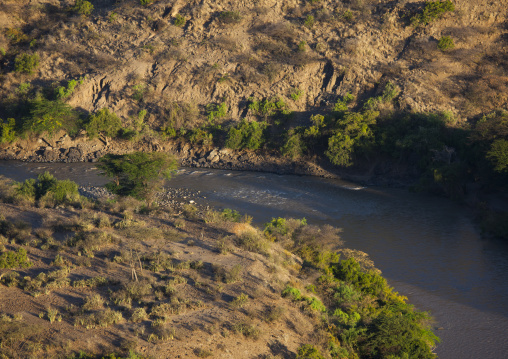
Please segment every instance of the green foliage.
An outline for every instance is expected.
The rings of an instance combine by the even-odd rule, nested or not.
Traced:
[[[109,137],[116,137],[119,133],[122,128],[122,123],[118,116],[114,113],[109,111],[110,110],[106,108],[104,108],[89,116],[88,123],[84,126],[87,133],[90,138],[95,138],[101,133]]]
[[[15,71],[18,72],[30,74],[33,74],[34,70],[38,67],[39,63],[39,55],[35,54],[30,55],[26,53],[22,53],[15,58]]]
[[[298,301],[302,299],[302,296],[300,290],[291,286],[287,286],[282,292],[282,296],[285,297],[291,297],[289,298],[295,301]]]
[[[183,27],[187,21],[186,18],[179,14],[178,13],[175,17],[173,24],[178,27]]]
[[[219,104],[210,104],[206,106],[207,116],[208,120],[210,124],[213,124],[216,120],[225,118],[228,114],[228,108],[227,103],[223,102]]]
[[[37,180],[33,179],[28,179],[21,183],[15,183],[16,191],[18,195],[31,201],[41,201],[41,203],[54,205],[65,204],[71,204],[80,200],[80,197],[77,184],[69,180],[58,180],[48,172],[43,173],[38,175]]]
[[[76,0],[74,7],[72,7],[72,10],[77,13],[82,15],[83,16],[87,16],[91,15],[91,14],[94,9],[94,7],[91,2],[84,0]]]
[[[221,216],[225,221],[240,222],[242,218],[241,214],[238,211],[227,208],[222,211]]]
[[[16,130],[15,132],[16,123],[14,118],[9,118],[4,123],[4,120],[0,119],[0,144],[9,143],[13,141],[16,137]]]
[[[301,134],[292,131],[288,131],[284,145],[279,149],[284,156],[289,157],[294,160],[302,156],[305,150],[305,146]]]
[[[137,101],[142,101],[147,91],[146,85],[141,83],[142,84],[137,84],[132,87],[132,98]]]
[[[231,127],[228,133],[227,138],[225,144],[226,147],[234,149],[241,149],[245,148],[247,149],[254,150],[258,149],[262,146],[265,141],[264,131],[267,126],[266,122],[248,122],[244,119],[237,127]]]
[[[239,12],[237,11],[222,11],[219,15],[219,21],[224,24],[236,24],[241,22],[242,18]]]
[[[315,22],[315,19],[313,15],[308,15],[305,20],[303,25],[309,29],[310,29],[314,26]]]
[[[301,41],[298,45],[298,51],[301,52],[305,52],[306,50],[307,45],[306,41]]]
[[[274,97],[275,98],[266,98],[262,100],[258,100],[250,96],[249,101],[248,109],[254,113],[258,115],[263,116],[265,119],[270,116],[273,116],[278,113],[286,116],[292,114],[288,106],[282,99]]]
[[[455,46],[453,39],[449,36],[443,36],[439,39],[437,47],[442,51],[446,51],[454,48]]]
[[[333,111],[340,115],[348,111],[349,111],[349,107],[351,103],[355,100],[355,97],[351,94],[347,93],[343,98],[338,100],[334,106],[334,107]]]
[[[23,248],[19,248],[16,252],[10,251],[5,252],[0,255],[0,268],[12,269],[13,268],[30,268],[34,263],[30,262],[27,256],[27,251]]]
[[[11,43],[16,44],[23,42],[27,42],[29,38],[28,37],[22,30],[15,28],[9,28],[6,30],[6,34],[9,39]]]
[[[413,358],[432,359],[436,357],[429,349],[430,346],[434,346],[439,339],[428,329],[421,324],[427,320],[427,313],[415,312],[412,307],[405,304],[399,304],[384,308],[380,313],[373,321],[370,328],[367,343],[370,352],[374,355],[380,357],[386,357],[390,355],[402,358]]]
[[[153,3],[154,0],[139,0],[141,5],[146,6],[148,6]]]
[[[346,10],[342,13],[341,17],[345,20],[349,22],[350,21],[353,19],[353,14],[351,10]]]
[[[121,195],[129,195],[141,199],[146,199],[151,203],[153,196],[161,187],[166,179],[170,179],[177,167],[177,163],[173,156],[166,153],[158,152],[150,153],[139,152],[123,155],[113,155],[109,154],[100,159],[98,166],[99,169],[103,170],[105,175],[115,180],[106,186],[114,193]]]
[[[362,113],[346,112],[342,117],[338,118],[335,124],[335,129],[334,133],[328,140],[328,149],[325,154],[333,164],[346,167],[353,165],[353,155],[354,151],[363,150],[365,151],[373,140],[374,136],[370,126],[375,125],[377,113],[372,113],[366,112]]]
[[[487,151],[486,157],[491,161],[494,166],[494,170],[498,172],[508,172],[508,141],[505,139],[498,139],[493,141],[488,152]]]
[[[77,125],[78,115],[71,107],[59,100],[52,101],[41,98],[33,101],[30,105],[30,117],[26,119],[23,124],[23,130],[39,134],[46,132],[51,136],[56,132],[62,129],[72,134],[77,130]]]
[[[315,346],[308,344],[304,344],[298,348],[297,356],[296,359],[325,359],[325,358]]]
[[[55,97],[58,99],[64,99],[70,96],[71,95],[78,84],[82,84],[84,80],[85,79],[81,78],[78,80],[72,80],[68,81],[66,86],[61,86],[56,88],[55,93]]]
[[[301,90],[296,88],[292,88],[290,92],[290,96],[295,102],[297,101],[303,96],[304,92]]]
[[[208,132],[209,131],[205,128],[195,128],[187,132],[187,136],[189,140],[192,144],[197,144],[205,146],[211,146],[213,143],[213,134]]]
[[[277,217],[279,218],[274,218],[269,222],[265,224],[265,231],[271,234],[277,233],[283,235],[287,234],[288,230],[286,219],[281,217]]]
[[[444,13],[454,11],[455,7],[451,0],[437,1],[427,1],[425,7],[421,13],[413,16],[411,20],[412,25],[416,27],[420,25],[424,26],[443,16]]]

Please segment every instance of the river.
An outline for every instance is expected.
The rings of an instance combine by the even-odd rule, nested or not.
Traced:
[[[504,279],[508,271],[508,244],[500,241],[482,238],[469,213],[463,208],[449,200],[423,194],[411,193],[403,189],[365,187],[342,181],[317,178],[249,172],[184,169],[170,182],[170,186],[200,191],[200,197],[193,199],[198,203],[230,208],[252,215],[256,223],[263,223],[274,217],[306,218],[312,224],[329,224],[341,228],[345,246],[367,252],[392,286],[400,293],[407,296],[418,309],[430,311],[436,320],[435,331],[442,341],[435,350],[440,359],[496,359],[508,357],[508,281]],[[97,171],[90,162],[75,164],[0,162],[0,174],[20,180],[48,169],[60,179],[69,178],[83,185],[101,185],[106,181],[97,175]]]

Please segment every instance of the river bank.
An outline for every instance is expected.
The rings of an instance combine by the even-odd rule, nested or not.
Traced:
[[[197,146],[181,140],[170,140],[144,139],[136,142],[118,139],[110,139],[103,137],[90,140],[84,131],[73,137],[68,136],[65,132],[61,132],[52,137],[45,137],[22,139],[8,145],[0,146],[0,160],[18,160],[26,162],[43,163],[60,162],[64,163],[87,162],[96,162],[106,154],[123,154],[135,151],[161,151],[173,153],[178,159],[180,166],[195,168],[206,168],[226,170],[263,172],[280,174],[303,175],[334,179],[340,179],[354,182],[364,185],[379,185],[395,187],[406,187],[414,183],[418,178],[417,174],[405,167],[399,166],[389,161],[364,162],[360,165],[349,168],[339,168],[320,158],[303,158],[294,160],[266,150],[260,151],[236,150],[225,148]]]

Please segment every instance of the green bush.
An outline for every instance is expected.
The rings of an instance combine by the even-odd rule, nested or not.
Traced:
[[[224,24],[233,24],[240,23],[242,19],[241,14],[237,11],[222,11],[219,15],[219,21]]]
[[[449,36],[442,36],[438,42],[438,48],[442,51],[453,49],[455,46],[453,39]]]
[[[297,356],[296,359],[325,359],[325,358],[315,346],[308,344],[304,344],[298,348]]]
[[[253,97],[249,97],[249,102],[248,109],[258,115],[262,116],[266,119],[267,117],[276,115],[278,113],[286,116],[292,114],[288,106],[282,99],[274,97],[275,98],[266,98],[262,100],[258,100]]]
[[[110,112],[108,108],[104,108],[89,116],[88,122],[85,126],[87,133],[90,138],[95,138],[101,133],[109,137],[116,137],[119,133],[122,128],[122,123],[118,116],[114,112]]]
[[[186,18],[179,14],[178,13],[175,17],[174,21],[174,25],[178,27],[182,27],[184,26],[186,22]]]
[[[71,9],[75,12],[84,16],[88,16],[91,15],[92,11],[94,10],[94,6],[89,1],[83,0],[76,0],[74,7]]]
[[[4,268],[8,269],[15,268],[27,268],[32,266],[34,263],[30,262],[27,256],[27,251],[23,248],[19,248],[16,252],[10,251],[5,252],[0,255],[0,268]]]
[[[234,149],[242,149],[244,148],[252,150],[257,150],[264,144],[265,140],[264,134],[264,130],[268,125],[264,122],[247,122],[246,120],[242,120],[242,122],[236,127],[231,127],[228,133],[225,144],[226,147]]]
[[[289,131],[286,137],[286,140],[284,144],[280,149],[283,156],[289,157],[294,160],[302,156],[304,152],[305,148],[304,141],[303,143],[302,137],[299,133],[295,133],[291,131]]]
[[[84,78],[81,78],[78,80],[71,79],[73,80],[68,81],[66,86],[60,86],[55,89],[55,97],[58,99],[63,99],[69,97],[74,91],[74,90],[78,84],[82,84],[84,80]]]
[[[78,115],[71,107],[59,100],[52,101],[41,98],[35,100],[30,103],[30,116],[24,120],[22,127],[24,131],[31,132],[38,134],[46,133],[51,136],[56,132],[63,129],[67,131],[68,133],[73,134],[77,131]]]
[[[9,143],[13,141],[16,137],[16,133],[15,129],[16,125],[15,120],[14,118],[9,118],[4,123],[4,120],[0,119],[0,144]]]
[[[153,3],[154,0],[139,0],[141,5],[146,6],[147,6]]]
[[[315,22],[315,19],[313,15],[308,15],[305,20],[304,22],[304,26],[310,29],[314,26]]]
[[[347,112],[336,120],[334,134],[328,139],[328,150],[324,153],[334,165],[347,167],[353,165],[353,156],[354,152],[363,151],[367,151],[374,138],[371,126],[375,124],[377,113],[367,112],[362,113]]]
[[[208,132],[206,128],[195,128],[187,132],[187,137],[192,144],[197,144],[205,146],[211,146],[213,143],[213,134]]]
[[[138,152],[124,155],[115,155],[109,154],[100,159],[98,166],[99,169],[103,170],[105,175],[113,178],[113,182],[110,182],[107,186],[112,192],[121,195],[130,195],[141,199],[145,199],[151,203],[153,196],[161,187],[166,179],[170,179],[177,167],[177,163],[173,156],[162,152],[152,152],[150,153]]]
[[[210,104],[206,106],[207,116],[208,120],[210,124],[213,124],[215,120],[225,118],[228,114],[228,107],[226,103],[223,102],[219,104]]]
[[[425,7],[421,13],[414,15],[411,19],[411,23],[415,26],[423,25],[423,26],[427,25],[433,21],[443,16],[444,13],[454,11],[455,7],[451,0],[447,0],[445,1],[427,1]]]
[[[18,72],[30,74],[33,74],[34,70],[38,67],[39,63],[39,55],[35,54],[30,55],[26,53],[25,53],[18,55],[15,59],[15,71]]]
[[[28,179],[21,183],[15,183],[16,193],[20,196],[32,201],[40,200],[42,203],[55,205],[64,204],[71,204],[80,200],[80,197],[77,184],[68,180],[58,180],[48,172],[43,173],[38,175],[37,180],[33,179]]]
[[[499,139],[492,142],[490,149],[487,153],[486,157],[491,161],[494,166],[494,170],[498,172],[508,172],[508,141],[505,139]]]

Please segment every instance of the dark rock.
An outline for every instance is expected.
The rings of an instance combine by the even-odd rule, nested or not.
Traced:
[[[83,154],[81,150],[75,147],[71,147],[73,148],[70,148],[68,154],[67,153],[67,158],[68,162],[78,162],[82,161],[82,158]]]

